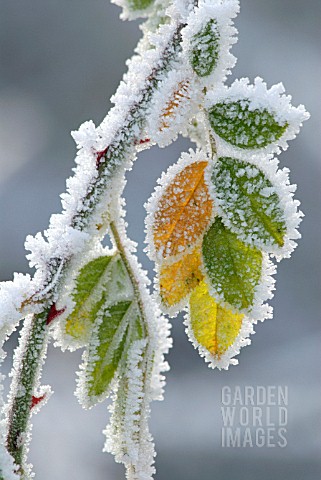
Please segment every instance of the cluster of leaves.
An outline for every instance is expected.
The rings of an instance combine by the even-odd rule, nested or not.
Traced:
[[[227,366],[226,359],[220,359],[230,349],[229,358],[237,353],[234,343],[239,341],[242,325],[253,312],[253,306],[266,300],[260,292],[260,286],[266,279],[266,256],[277,251],[280,256],[287,251],[291,231],[286,216],[284,204],[290,210],[289,203],[296,211],[296,205],[289,194],[285,200],[268,176],[259,166],[236,158],[215,156],[211,158],[203,150],[182,157],[182,161],[163,177],[161,186],[149,204],[148,235],[151,257],[157,262],[159,293],[164,310],[174,314],[189,302],[189,328],[192,338],[197,340],[198,344],[211,354],[212,365]],[[297,224],[301,217],[297,213]]]
[[[251,324],[258,320],[258,312],[264,301],[271,296],[272,280],[268,278],[271,267],[268,261],[269,254],[277,255],[278,259],[288,256],[294,247],[293,240],[299,236],[296,229],[302,214],[296,210],[300,203],[292,199],[294,188],[290,186],[285,172],[275,170],[275,161],[263,151],[267,147],[277,150],[279,141],[287,132],[290,123],[285,119],[279,120],[277,111],[264,105],[264,98],[259,100],[258,106],[243,94],[237,100],[229,98],[229,91],[225,100],[209,105],[206,111],[209,140],[214,148],[210,154],[203,150],[183,156],[180,162],[162,178],[161,185],[147,207],[149,212],[147,241],[151,258],[156,261],[158,277],[156,281],[162,306],[165,311],[175,314],[189,302],[187,329],[192,340],[213,367],[227,368],[233,356],[239,352],[239,347],[247,343],[246,338],[251,332]],[[202,49],[204,44],[201,34],[208,33],[207,29],[194,36],[194,43],[198,40],[199,44],[194,45],[191,60],[193,67],[199,75],[203,76],[204,71],[199,72],[195,52]],[[283,180],[280,185],[280,172]],[[207,66],[203,61],[202,68]]]
[[[74,349],[84,346],[83,361],[80,369],[76,394],[80,402],[85,408],[89,408],[111,396],[114,400],[110,407],[111,415],[110,423],[105,432],[107,437],[105,450],[114,454],[116,461],[124,463],[127,468],[128,478],[138,479],[145,475],[151,477],[155,470],[153,466],[154,448],[148,428],[149,404],[152,399],[160,398],[162,387],[162,380],[158,371],[166,369],[162,357],[168,347],[161,348],[157,336],[167,337],[167,332],[161,332],[162,319],[154,307],[149,308],[149,300],[142,300],[147,294],[145,284],[137,285],[134,275],[135,267],[129,251],[119,245],[119,249],[102,252],[81,267],[68,296],[72,301],[62,297],[61,301],[67,300],[67,308],[60,316],[59,322],[55,326],[57,342],[64,348]]]
[[[274,256],[279,260],[290,255],[295,246],[294,240],[300,237],[297,228],[303,215],[298,210],[299,201],[293,200],[294,186],[289,185],[287,170],[279,170],[272,153],[280,151],[306,117],[304,109],[291,107],[288,98],[282,96],[282,87],[276,86],[269,91],[260,78],[251,87],[246,79],[238,80],[229,88],[219,86],[220,93],[216,93],[212,82],[207,80],[214,74],[220,60],[221,36],[218,22],[213,18],[206,22],[191,36],[187,49],[187,56],[195,76],[187,80],[206,92],[203,115],[199,121],[190,119],[190,131],[193,127],[199,150],[182,156],[181,160],[163,176],[156,191],[147,205],[147,238],[149,257],[156,262],[156,287],[163,311],[172,315],[187,307],[186,326],[190,338],[212,367],[228,368],[229,364],[237,363],[233,357],[239,353],[240,347],[249,343],[248,337],[253,331],[253,324],[271,315],[271,309],[263,302],[272,297],[274,282],[271,276],[276,270],[269,257]],[[172,129],[176,128],[176,121],[172,118]]]
[[[117,371],[126,369],[128,353],[134,342],[146,338],[145,328],[129,276],[118,253],[111,256],[103,256],[96,258],[88,263],[81,269],[76,281],[76,287],[72,295],[75,305],[65,322],[65,332],[74,339],[74,344],[86,347],[85,354],[86,361],[83,366],[85,380],[83,388],[90,405],[94,403],[109,391],[111,383],[114,379]]]

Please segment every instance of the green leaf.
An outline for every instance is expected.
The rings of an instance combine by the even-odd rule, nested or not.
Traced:
[[[287,229],[284,218],[284,212],[280,207],[279,198],[272,183],[258,167],[238,159],[227,157],[221,157],[214,166],[212,178],[216,194],[216,200],[221,210],[223,221],[233,232],[241,236],[243,240],[260,248],[265,247],[277,246],[282,247],[284,243],[284,238]]]
[[[76,287],[73,293],[73,298],[76,304],[74,309],[67,319],[66,326],[66,331],[77,341],[87,345],[87,349],[81,375],[81,396],[85,394],[84,404],[88,406],[94,404],[99,398],[108,396],[111,383],[120,370],[124,371],[126,367],[128,350],[135,341],[145,338],[146,334],[142,314],[137,301],[129,274],[120,255],[116,254],[111,257],[100,257],[90,262],[81,269],[76,281]]]
[[[126,478],[132,478],[132,472],[141,471],[141,465],[146,465],[149,458],[149,464],[153,463],[154,452],[153,445],[147,445],[150,438],[147,422],[149,415],[149,402],[146,398],[146,387],[149,386],[152,379],[153,359],[148,353],[148,344],[144,341],[135,341],[129,350],[128,355],[128,361],[126,369],[120,377],[116,394],[113,399],[110,422],[105,432],[108,440],[105,446],[105,450],[115,455],[116,461],[124,463],[126,467]],[[147,439],[143,441],[143,449],[142,446],[142,438]],[[150,473],[143,478],[150,477]]]
[[[118,255],[114,256],[101,256],[91,261],[82,268],[76,280],[76,287],[72,294],[75,305],[73,310],[66,320],[65,327],[65,332],[79,342],[85,343],[89,340],[90,333],[98,312],[102,306],[107,300],[112,304],[125,297],[133,296],[133,291],[130,280],[122,261]]]
[[[262,252],[256,248],[245,244],[237,238],[238,237],[224,226],[221,220],[218,217],[204,237],[202,248],[203,258],[206,272],[211,285],[214,289],[224,300],[236,309],[250,309],[254,301],[255,288],[260,281],[262,268]]]
[[[123,301],[113,305],[102,309],[97,319],[97,324],[93,330],[88,350],[88,358],[85,369],[85,373],[87,394],[90,397],[99,397],[107,394],[111,383],[120,364],[126,365],[127,353],[129,348],[134,341],[144,338],[145,334],[144,328],[136,301]]]
[[[101,256],[91,261],[82,268],[76,280],[76,287],[72,294],[72,298],[75,303],[75,306],[72,312],[67,319],[65,328],[66,333],[77,339],[85,338],[91,326],[100,307],[100,303],[102,296],[101,288],[97,293],[98,286],[101,282],[102,278],[106,275],[106,271],[113,257],[111,256]]]
[[[218,29],[217,22],[212,18],[199,32],[192,37],[191,44],[190,61],[193,69],[198,76],[203,77],[210,75],[213,71],[217,63],[219,57],[220,43],[220,35]]]
[[[251,108],[251,103],[249,99],[243,99],[236,101],[227,101],[218,103],[210,108],[208,112],[211,126],[216,133],[227,142],[242,149],[253,149],[262,148],[277,141],[284,133],[288,125],[287,123],[279,123],[273,114],[265,108]]]
[[[128,7],[130,11],[137,11],[144,10],[150,7],[150,5],[155,1],[153,0],[128,0]]]

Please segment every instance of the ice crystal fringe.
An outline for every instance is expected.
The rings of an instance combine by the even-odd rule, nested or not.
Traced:
[[[86,207],[90,216],[90,221],[85,218],[72,227],[83,206],[89,187],[94,185],[98,177],[97,162],[97,152],[103,151],[117,139],[119,145],[122,141],[126,147],[128,140],[123,131],[124,124],[128,124],[127,113],[135,105],[144,105],[143,98],[146,81],[154,67],[159,68],[160,72],[157,82],[161,81],[161,66],[164,62],[162,56],[167,47],[166,58],[175,57],[175,45],[169,46],[178,27],[176,21],[170,25],[163,25],[154,39],[157,44],[156,48],[144,53],[143,57],[136,55],[128,64],[128,71],[112,100],[116,105],[97,129],[92,121],[86,122],[73,135],[77,143],[78,151],[74,175],[67,180],[67,193],[61,194],[63,214],[52,215],[49,227],[42,236],[40,232],[34,237],[28,235],[25,246],[31,252],[27,257],[31,267],[36,267],[36,273],[32,281],[27,275],[22,285],[22,275],[17,275],[13,282],[2,284],[0,292],[1,304],[0,317],[3,324],[9,322],[15,325],[28,311],[20,311],[23,301],[30,298],[36,293],[39,299],[47,293],[43,286],[49,287],[48,293],[53,290],[58,280],[57,276],[48,285],[48,280],[56,268],[59,260],[61,267],[57,274],[63,270],[64,262],[76,255],[85,255],[88,250],[88,243],[92,243],[93,239],[101,239],[103,235],[97,228],[98,224],[106,224],[106,214],[111,197],[111,182],[114,181],[117,170],[130,169],[135,156],[135,146],[119,149],[119,153],[115,152],[116,159],[107,170],[106,175],[108,180],[102,191],[103,179],[96,186],[97,193],[93,195],[96,202],[94,212],[90,204]],[[139,120],[136,125],[131,127],[130,135],[133,141],[140,138],[141,129]],[[31,302],[30,311],[37,312],[37,303]]]
[[[281,125],[287,124],[285,131],[281,137],[264,148],[265,154],[275,153],[279,154],[283,150],[288,149],[288,142],[296,137],[303,122],[307,120],[310,116],[302,105],[294,108],[291,104],[291,96],[284,95],[285,91],[284,87],[282,83],[275,85],[268,89],[266,83],[258,76],[252,86],[249,82],[249,78],[243,78],[236,80],[230,88],[222,85],[208,92],[205,99],[205,108],[208,109],[212,106],[221,102],[230,101],[244,101],[249,100],[249,110],[253,111],[257,109],[267,109]],[[213,132],[219,149],[221,147],[231,148],[225,141]],[[240,153],[239,148],[233,146],[234,152]],[[243,138],[245,144],[247,140],[246,137]]]
[[[15,352],[13,366],[10,376],[13,378],[11,383],[8,404],[4,407],[3,412],[6,416],[6,424],[10,426],[13,420],[10,416],[11,413],[9,409],[10,405],[15,404],[17,409],[22,410],[27,409],[34,414],[44,405],[52,393],[50,386],[40,386],[40,379],[42,368],[45,361],[47,350],[47,341],[44,341],[43,336],[48,338],[48,332],[41,329],[40,322],[37,329],[33,330],[34,324],[34,315],[28,315],[25,320],[18,347]],[[27,456],[29,449],[29,445],[31,438],[32,425],[29,417],[26,423],[26,427],[19,435],[17,448],[21,450],[21,454],[23,469],[23,475],[26,480],[33,478],[32,469],[32,465],[27,463]],[[27,384],[20,379],[21,370],[25,371],[26,376],[29,376],[35,380]],[[31,350],[27,352],[33,357],[28,364],[25,355],[27,342],[31,342]],[[21,404],[18,400],[25,398],[30,398],[30,402]],[[37,404],[32,401],[35,397],[44,397]],[[14,442],[14,438],[10,438],[10,431],[8,439],[9,443]],[[20,429],[19,420],[13,428]],[[30,332],[33,332],[30,338]]]
[[[127,479],[131,480],[136,480],[140,479],[149,480],[155,472],[155,468],[153,466],[155,454],[152,438],[149,432],[147,420],[150,414],[149,401],[149,393],[145,385],[147,375],[148,378],[148,365],[145,360],[146,350],[146,340],[136,342],[129,353],[128,365],[128,369],[119,384],[119,392],[115,395],[113,408],[110,408],[111,414],[111,421],[105,432],[107,438],[104,450],[113,454],[117,462],[122,463],[126,466]],[[126,398],[121,401],[121,397],[125,394]]]
[[[5,446],[6,433],[5,425],[5,421],[1,419],[0,428],[0,440],[1,444],[0,445],[0,479],[7,480],[19,480],[20,477],[15,473],[16,467],[11,456],[8,452]]]
[[[123,20],[133,20],[137,19],[141,17],[147,17],[150,15],[152,15],[157,8],[159,1],[151,0],[112,0],[112,2],[122,8],[122,11],[119,17]]]
[[[83,358],[84,362],[80,369],[76,394],[81,404],[88,408],[107,397],[113,392],[113,399],[111,423],[106,430],[107,437],[105,450],[114,454],[117,461],[122,463],[126,466],[128,478],[133,480],[144,479],[151,479],[155,470],[153,466],[155,453],[154,446],[148,427],[148,420],[150,413],[150,401],[162,399],[165,379],[162,373],[169,369],[164,357],[171,345],[169,324],[161,314],[157,306],[153,301],[147,289],[150,282],[133,254],[136,250],[136,244],[126,239],[126,225],[123,219],[124,213],[124,202],[118,199],[111,204],[110,214],[112,220],[116,223],[127,259],[138,283],[143,306],[148,338],[137,341],[130,347],[125,365],[119,367],[114,380],[107,391],[99,397],[87,397],[87,386],[88,378],[85,373],[90,376],[90,352],[85,353]],[[91,335],[95,336],[95,329],[99,328],[99,312],[98,320]],[[114,300],[112,293],[109,297]]]
[[[236,63],[236,58],[230,52],[231,46],[237,42],[237,30],[233,24],[233,20],[237,15],[239,11],[239,0],[227,0],[222,2],[221,0],[202,0],[198,2],[198,8],[192,11],[187,20],[187,26],[183,32],[183,40],[182,45],[183,51],[189,61],[191,46],[191,39],[208,23],[210,19],[214,19],[217,24],[219,36],[219,43],[218,60],[212,73],[208,76],[199,79],[200,84],[200,88],[215,86],[215,88],[224,82]]]
[[[162,373],[168,370],[168,365],[164,358],[171,345],[169,334],[170,330],[169,325],[148,293],[147,287],[150,282],[133,254],[136,250],[136,245],[132,242],[125,241],[124,247],[133,272],[140,285],[140,292],[144,307],[144,312],[147,323],[148,340],[137,341],[131,348],[128,357],[128,366],[119,382],[118,387],[111,410],[112,414],[111,421],[105,432],[107,437],[105,450],[114,454],[117,461],[123,463],[127,468],[127,479],[132,480],[149,480],[155,472],[154,463],[155,451],[148,425],[148,420],[150,413],[150,401],[162,399],[165,379]],[[125,213],[123,208],[125,204],[120,205],[116,203],[112,211],[112,215],[122,238],[126,239],[125,231],[126,225],[122,218]],[[127,396],[120,401],[125,392],[121,387],[125,381],[127,385]]]
[[[183,136],[190,139],[191,141],[195,143],[198,149],[201,149],[207,146],[208,150],[211,151],[210,146],[208,130],[207,124],[207,120],[205,116],[203,111],[197,113],[194,117],[191,118],[189,123],[186,128],[186,132],[181,133]]]
[[[79,341],[71,336],[66,334],[66,321],[69,315],[73,312],[75,305],[72,294],[76,287],[76,282],[77,276],[82,267],[91,261],[102,256],[113,256],[117,253],[115,248],[111,249],[102,247],[101,242],[96,242],[91,246],[92,248],[87,252],[86,256],[79,256],[73,257],[69,267],[67,275],[65,277],[65,288],[59,291],[59,293],[56,304],[58,310],[64,309],[63,313],[59,316],[59,321],[52,324],[52,334],[55,340],[54,346],[61,348],[64,352],[66,349],[73,351],[85,345],[83,341]],[[112,261],[109,269],[107,269],[106,273],[101,280],[100,285],[95,293],[96,300],[98,299],[106,283],[107,283],[110,275],[110,270],[112,267],[114,262]]]
[[[15,473],[16,469],[13,459],[7,450],[5,446],[7,433],[7,429],[6,422],[4,416],[4,407],[5,405],[3,399],[3,383],[5,376],[0,373],[0,480],[18,480],[19,476]],[[0,366],[3,361],[5,355],[0,346]],[[5,339],[4,332],[0,332],[0,344],[1,346],[1,334]]]
[[[272,183],[271,191],[266,192],[267,197],[276,192],[279,200],[279,205],[284,214],[284,220],[286,227],[286,233],[284,237],[284,244],[282,247],[269,245],[268,251],[272,255],[279,261],[285,258],[290,258],[291,254],[297,246],[296,240],[301,238],[298,228],[302,220],[303,214],[298,208],[301,203],[297,200],[293,199],[297,186],[290,184],[288,168],[279,169],[279,160],[271,155],[262,154],[246,154],[238,151],[237,155],[233,155],[233,158],[246,161],[249,169],[253,166],[257,167],[259,171],[263,172],[268,180]],[[224,225],[239,236],[245,243],[254,244],[263,250],[266,250],[266,246],[258,239],[254,233],[250,236],[244,234],[243,230],[237,227],[228,216],[224,214],[222,209],[228,201],[233,205],[234,201],[233,194],[236,193],[231,190],[231,185],[227,186],[225,198],[217,195],[215,188],[211,179],[212,169],[208,168],[205,174],[210,193],[213,199],[216,212],[223,219]],[[217,148],[218,153],[218,157],[227,157],[232,155],[232,150],[220,144]],[[225,181],[228,182],[227,176]]]
[[[0,303],[1,307],[0,322],[0,347],[1,349],[2,343],[7,335],[9,336],[11,332],[10,329],[15,327],[15,326],[23,316],[20,310],[22,304],[36,292],[34,285],[32,283],[30,275],[24,275],[15,273],[13,281],[2,282],[0,285]]]
[[[191,325],[191,323],[189,308],[186,314],[185,313],[184,322],[186,328],[186,332],[195,349],[198,349],[200,356],[204,358],[210,368],[214,369],[217,368],[220,370],[227,370],[231,366],[238,365],[239,361],[233,357],[237,356],[240,352],[241,348],[251,344],[249,336],[255,334],[252,321],[248,317],[244,316],[239,334],[233,343],[220,358],[214,356],[196,340]]]
[[[154,358],[150,390],[152,400],[162,400],[163,396],[163,389],[165,385],[165,378],[161,372],[166,372],[169,368],[168,364],[165,360],[165,355],[169,350],[172,345],[172,341],[170,337],[170,325],[167,319],[162,315],[158,304],[153,301],[148,288],[151,283],[146,272],[138,261],[136,256],[137,244],[129,239],[126,234],[126,223],[124,219],[125,213],[125,200],[119,198],[113,203],[112,214],[118,231],[123,241],[123,245],[127,259],[137,281],[142,302],[144,306],[144,310],[146,325],[148,333],[149,348],[151,349]]]
[[[198,107],[201,100],[201,92],[194,75],[188,68],[184,70],[184,63],[180,64],[178,63],[174,71],[171,71],[166,79],[162,83],[154,96],[150,115],[148,117],[148,124],[146,128],[146,135],[161,147],[165,147],[177,138],[179,133],[187,135],[187,127],[189,120],[192,115],[197,113]],[[164,98],[168,99],[164,106]]]
[[[149,200],[145,203],[145,207],[147,214],[145,221],[146,229],[146,238],[145,242],[148,246],[144,249],[149,258],[155,262],[155,268],[157,268],[162,258],[162,252],[157,253],[155,249],[153,237],[153,226],[155,213],[158,207],[159,202],[166,188],[171,184],[177,174],[183,171],[186,166],[199,162],[209,161],[207,153],[201,149],[194,150],[190,149],[188,153],[182,153],[178,162],[168,168],[166,172],[163,172],[161,176],[157,181],[158,184]],[[181,257],[179,255],[170,257],[170,262],[174,262]],[[191,251],[194,247],[194,244],[191,248]]]
[[[155,291],[156,297],[163,311],[167,313],[171,316],[175,316],[179,311],[185,307],[188,301],[189,294],[173,307],[165,307],[159,296],[159,278],[160,268],[163,261],[162,252],[157,253],[155,249],[153,235],[154,217],[158,207],[159,202],[167,188],[173,181],[177,174],[183,171],[185,167],[194,163],[206,161],[210,163],[205,171],[205,177],[209,190],[214,200],[212,222],[216,215],[220,214],[219,205],[212,190],[210,177],[211,167],[211,163],[216,159],[210,159],[207,154],[202,150],[193,151],[191,148],[188,153],[183,153],[177,163],[168,168],[167,172],[162,174],[161,178],[158,180],[159,186],[156,187],[150,199],[145,205],[147,213],[146,220],[146,240],[147,246],[145,250],[151,260],[155,260]],[[268,255],[263,255],[263,259],[261,279],[255,290],[255,297],[251,311],[245,312],[253,322],[272,317],[272,308],[264,303],[273,297],[273,291],[275,287],[275,281],[272,277],[276,272],[276,268],[270,260]],[[296,212],[297,203],[293,202],[291,197],[287,196],[285,200],[281,200],[287,214],[291,214],[289,220],[289,226],[293,224],[293,215],[298,222],[302,214]],[[288,178],[284,176],[287,172],[279,171],[282,178],[278,192],[281,198],[282,190],[288,193],[293,191],[293,187],[289,186]],[[212,289],[210,291],[214,298],[218,298],[221,304],[231,308],[230,304],[225,304],[224,299],[219,292]],[[270,167],[274,174],[273,178],[277,177],[276,173],[278,161],[269,162]],[[202,236],[198,241],[192,244],[187,252],[194,250],[195,246],[200,245],[202,241]],[[181,255],[168,258],[167,263],[173,263],[179,259]],[[289,228],[289,236],[296,238],[297,232]],[[208,276],[203,268],[203,273],[205,278]],[[293,242],[288,244],[293,248]],[[287,206],[290,201],[292,207]]]
[[[271,319],[273,316],[273,308],[267,304],[267,300],[271,300],[274,296],[273,292],[275,289],[275,280],[273,277],[276,273],[276,267],[270,259],[268,254],[263,254],[261,276],[255,290],[253,303],[250,309],[234,309],[229,303],[225,301],[224,296],[221,291],[216,290],[210,286],[209,291],[212,297],[218,301],[223,307],[230,309],[235,312],[240,312],[247,316],[252,323],[262,322],[266,319]],[[211,285],[206,271],[204,268],[203,272],[208,284]]]
[[[230,52],[230,48],[236,41],[235,35],[237,31],[233,25],[232,19],[236,16],[239,9],[238,1],[232,0],[223,4],[219,1],[214,2],[200,2],[198,8],[190,13],[186,21],[187,25],[182,34],[182,52],[178,57],[178,61],[175,67],[164,80],[155,94],[151,105],[150,112],[147,112],[148,117],[147,136],[161,147],[165,147],[177,138],[178,134],[187,135],[187,131],[192,118],[196,115],[202,100],[204,88],[224,81],[235,64],[236,59]],[[190,55],[190,40],[212,17],[217,22],[220,41],[218,61],[212,74],[205,78],[199,79],[192,70],[189,59]]]

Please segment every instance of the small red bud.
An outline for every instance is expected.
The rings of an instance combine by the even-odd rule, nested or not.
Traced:
[[[38,397],[36,396],[32,396],[32,400],[30,409],[31,409],[40,403],[45,398],[46,394],[44,394]]]
[[[142,144],[149,143],[150,141],[150,139],[148,138],[144,139],[142,139],[137,143]]]
[[[109,147],[106,147],[103,151],[97,152],[96,157],[96,168],[98,169],[100,165],[101,159],[105,156],[107,152]]]
[[[57,317],[63,313],[66,309],[66,307],[62,308],[64,309],[58,310],[56,309],[56,305],[57,304],[53,303],[50,308],[49,312],[47,316],[46,324],[48,325]]]

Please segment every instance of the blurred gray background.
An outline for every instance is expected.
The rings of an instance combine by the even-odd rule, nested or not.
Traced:
[[[262,76],[270,85],[282,81],[295,104],[304,103],[312,115],[300,136],[281,157],[281,165],[291,167],[291,183],[298,183],[297,197],[301,200],[305,218],[301,228],[303,237],[292,259],[283,261],[278,269],[276,294],[274,300],[274,319],[257,326],[252,346],[244,348],[239,357],[240,365],[225,372],[210,371],[187,340],[181,318],[173,320],[174,347],[168,357],[172,369],[168,375],[165,402],[153,404],[151,425],[157,448],[157,480],[230,480],[236,476],[240,480],[300,480],[315,480],[320,477],[321,398],[320,365],[320,214],[321,194],[320,125],[321,115],[320,82],[321,74],[320,39],[321,0],[270,0],[266,2],[255,0],[241,0],[241,13],[236,21],[240,40],[232,51],[240,58],[232,78]],[[70,175],[76,146],[68,133],[90,118],[98,125],[110,107],[109,99],[115,90],[125,69],[125,60],[130,56],[140,34],[137,23],[123,23],[118,19],[119,9],[104,0],[0,0],[0,167],[1,280],[11,280],[13,271],[29,272],[23,246],[26,235],[47,228],[50,213],[60,212],[59,194],[65,190],[65,178]],[[33,439],[30,456],[39,479],[115,480],[123,478],[123,467],[115,465],[110,455],[101,453],[104,438],[101,433],[108,419],[106,402],[88,412],[82,410],[73,394],[80,352],[63,354],[51,346],[43,377],[43,383],[50,383],[55,393],[45,408],[34,419]],[[289,389],[289,418],[286,448],[221,448],[221,389],[223,385],[287,385]],[[152,266],[143,253],[144,203],[149,197],[159,176],[189,145],[187,141],[180,140],[165,150],[153,149],[141,154],[128,178],[126,191],[130,237],[139,242],[139,259],[152,275]],[[15,338],[7,345],[8,355],[4,370],[9,372]]]

